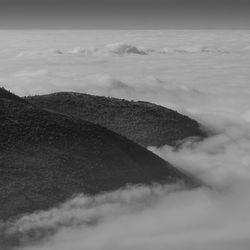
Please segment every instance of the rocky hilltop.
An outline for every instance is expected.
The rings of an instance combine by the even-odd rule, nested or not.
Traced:
[[[184,138],[193,136],[202,137],[206,136],[204,132],[200,129],[200,125],[194,120],[177,112],[155,104],[139,101],[137,102],[120,99],[103,97],[71,92],[60,92],[54,94],[26,97],[25,99],[31,103],[39,107],[60,112],[98,124],[126,137],[131,140],[145,147],[150,146],[176,145],[177,142],[184,139]]]

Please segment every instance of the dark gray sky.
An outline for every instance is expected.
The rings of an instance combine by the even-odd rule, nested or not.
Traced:
[[[42,28],[47,29],[52,28],[71,29],[158,29],[181,28],[179,29],[193,28],[197,29],[202,28],[235,28],[246,29],[250,28],[250,0],[154,0],[0,0],[0,28],[4,29],[27,28]]]

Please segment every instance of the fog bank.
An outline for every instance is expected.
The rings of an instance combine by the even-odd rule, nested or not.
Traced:
[[[148,147],[154,152],[174,165],[200,178],[210,186],[192,190],[186,190],[180,185],[171,186],[129,187],[115,192],[102,194],[92,198],[79,194],[59,207],[26,216],[10,225],[7,235],[18,236],[24,244],[23,250],[127,250],[131,249],[156,250],[166,249],[175,250],[250,250],[250,196],[250,131],[249,127],[250,117],[250,97],[249,72],[250,54],[248,49],[250,38],[248,31],[136,31],[130,32],[126,31],[97,33],[89,31],[88,35],[73,31],[63,40],[66,31],[61,31],[53,36],[49,33],[37,34],[32,38],[29,34],[21,35],[19,46],[9,45],[8,50],[2,49],[0,62],[1,66],[0,73],[4,86],[21,95],[42,94],[58,91],[77,91],[137,100],[151,101],[176,110],[198,120],[207,129],[212,132],[210,137],[202,141],[191,138],[186,139],[178,149],[168,146],[160,148]],[[108,49],[113,51],[111,55],[95,54],[107,44],[114,44]],[[183,50],[173,53],[167,49],[175,47]],[[43,54],[34,54],[38,49],[50,52]],[[45,42],[40,49],[39,44],[41,36]],[[141,47],[154,49],[154,51],[141,50]],[[24,41],[32,41],[27,49]],[[204,52],[204,46],[214,50]],[[165,53],[154,53],[164,48]],[[22,51],[29,53],[16,57]],[[55,50],[50,50],[53,44],[57,45]],[[144,51],[147,55],[138,53]]]

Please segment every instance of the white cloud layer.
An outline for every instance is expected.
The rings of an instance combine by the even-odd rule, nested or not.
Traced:
[[[39,48],[36,35],[28,51],[48,51],[57,44],[61,53],[51,51],[42,55],[16,56],[21,49],[2,52],[0,77],[6,87],[20,95],[46,93],[65,90],[81,92],[154,102],[177,110],[195,118],[215,134],[209,138],[199,142],[188,138],[177,151],[169,146],[150,149],[177,166],[204,180],[212,188],[202,188],[194,190],[176,190],[176,186],[131,187],[127,189],[101,195],[92,199],[81,195],[57,208],[25,217],[12,227],[13,231],[17,229],[27,236],[29,229],[35,229],[37,233],[54,231],[55,235],[34,246],[25,246],[24,249],[45,250],[141,250],[166,250],[250,250],[250,244],[250,159],[249,155],[250,149],[250,97],[249,72],[250,54],[245,49],[249,44],[250,38],[247,31],[225,31],[221,33],[216,31],[196,32],[175,31],[174,36],[171,31],[119,32],[90,35],[84,38],[75,31],[69,32],[63,44],[62,37],[63,32],[53,36],[43,35],[46,46]],[[103,50],[116,54],[112,56],[103,56]],[[146,56],[135,53],[136,49],[147,52]],[[82,47],[72,42],[78,40],[84,43]],[[173,52],[172,48],[183,48],[177,53]],[[116,40],[123,40],[123,44],[116,44]],[[205,50],[213,53],[199,53]],[[139,44],[140,46],[133,46],[127,44]],[[106,44],[112,44],[107,50]],[[140,47],[154,49],[152,51]],[[166,48],[162,55],[162,48]]]
[[[95,46],[87,47],[76,47],[67,51],[63,51],[59,49],[54,49],[35,51],[22,51],[17,54],[17,57],[37,57],[59,55],[63,56],[63,55],[67,56],[68,54],[72,54],[82,56],[94,56],[98,57],[120,55],[140,55],[157,54],[180,53],[230,53],[222,48],[216,48],[205,46],[198,45],[194,46],[172,47],[165,47],[159,50],[152,48],[145,48],[141,46],[136,46],[131,44],[127,44],[122,42],[115,42],[117,43],[107,44],[103,48],[93,47]],[[249,48],[247,47],[241,50],[249,50]]]

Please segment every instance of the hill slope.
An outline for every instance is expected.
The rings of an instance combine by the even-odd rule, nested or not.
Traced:
[[[1,89],[0,96],[0,203],[0,221],[25,213],[29,213],[39,209],[45,209],[55,205],[76,193],[83,192],[87,194],[95,194],[105,191],[117,189],[129,183],[133,184],[159,182],[170,183],[182,180],[187,186],[196,186],[198,182],[175,168],[144,148],[125,138],[98,125],[58,113],[43,110],[25,102],[20,98],[7,95],[5,91]]]
[[[128,101],[114,98],[110,98],[70,92],[60,92],[48,95],[26,97],[26,100],[40,107],[49,109],[75,116],[100,125],[126,137],[143,146],[152,146],[175,145],[177,140],[178,141],[190,136],[199,136],[204,137],[205,133],[200,128],[198,123],[186,116],[180,114],[175,111],[151,103]]]

